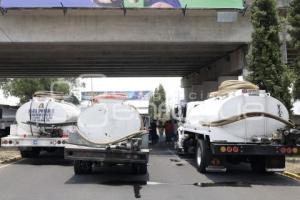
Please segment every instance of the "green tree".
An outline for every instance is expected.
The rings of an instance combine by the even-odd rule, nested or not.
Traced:
[[[251,20],[253,25],[254,31],[252,34],[252,38],[250,54],[248,56],[248,66],[249,74],[246,78],[251,82],[257,84],[260,88],[265,90],[285,104],[289,111],[291,108],[291,95],[288,88],[291,86],[292,73],[288,67],[282,63],[280,50],[281,44],[279,36],[280,26],[278,18],[278,14],[276,8],[276,0],[255,0],[252,5],[251,10]]]
[[[0,87],[4,92],[4,94],[8,96],[9,95],[15,96],[20,98],[20,102],[21,104],[30,100],[35,92],[38,91],[48,91],[52,90],[57,92],[61,92],[65,94],[69,94],[71,88],[70,87],[67,83],[63,82],[60,81],[60,79],[54,78],[17,78],[13,79],[2,79],[0,82]]]
[[[149,106],[149,114],[151,118],[151,119],[162,120],[165,118],[166,118],[166,93],[164,87],[160,84],[156,89],[155,87],[154,94],[150,97]]]
[[[288,21],[291,27],[288,31],[291,37],[291,46],[297,50],[298,53],[300,50],[300,0],[293,0],[290,4],[289,10]],[[298,55],[298,56],[295,60],[295,61],[292,65],[295,75],[295,79],[293,91],[293,95],[294,99],[300,99],[300,55]]]

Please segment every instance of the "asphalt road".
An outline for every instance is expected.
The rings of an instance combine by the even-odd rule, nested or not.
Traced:
[[[154,148],[151,153],[149,165],[149,171],[148,175],[132,175],[130,169],[122,167],[108,168],[97,168],[95,172],[91,175],[74,176],[73,167],[71,162],[47,154],[36,160],[30,159],[25,159],[9,165],[0,165],[0,200],[51,200],[58,199],[69,200],[102,199],[116,200],[120,199],[125,200],[129,200],[137,198],[153,200],[160,200],[169,199],[175,200],[179,199],[227,200],[281,200],[285,199],[290,200],[295,200],[300,199],[300,184],[295,181],[277,174],[267,175],[253,174],[247,166],[243,165],[232,168],[228,173],[215,173],[204,175],[198,173],[192,163],[192,158],[176,156],[173,151],[167,148]]]

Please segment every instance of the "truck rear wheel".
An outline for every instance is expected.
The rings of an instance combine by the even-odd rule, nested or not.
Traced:
[[[92,171],[92,163],[88,161],[77,160],[75,161],[74,162],[74,173],[77,175],[86,174],[90,174]]]
[[[147,172],[147,164],[133,164],[132,167],[134,173],[137,174],[146,174]]]
[[[251,167],[253,172],[260,173],[265,173],[266,171],[266,160],[264,156],[258,156],[251,159]]]
[[[206,143],[204,140],[199,140],[197,141],[195,157],[196,159],[196,164],[197,170],[201,173],[206,173],[207,161],[208,151]]]

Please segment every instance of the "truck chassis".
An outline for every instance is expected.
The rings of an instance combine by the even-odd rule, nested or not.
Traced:
[[[289,155],[291,156],[300,154],[300,144],[278,144],[256,143],[234,143],[210,142],[209,136],[205,136],[201,134],[196,133],[188,132],[189,138],[185,140],[182,148],[177,149],[178,153],[181,154],[191,153],[195,154],[195,158],[197,170],[201,173],[205,173],[209,171],[226,171],[229,163],[233,164],[237,164],[241,162],[246,162],[251,164],[251,167],[254,172],[268,172],[283,171],[285,167],[285,156]]]
[[[149,149],[142,149],[138,151],[134,150],[128,150],[113,148],[100,148],[90,147],[78,145],[67,144],[65,147],[65,159],[74,160],[74,170],[75,174],[87,174],[92,172],[92,165],[101,163],[116,164],[131,165],[135,173],[140,174],[147,174],[147,166],[149,154]]]

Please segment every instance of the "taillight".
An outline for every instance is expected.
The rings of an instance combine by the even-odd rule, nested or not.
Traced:
[[[233,148],[233,152],[235,153],[239,152],[239,148],[235,146]]]
[[[11,144],[13,143],[10,139],[8,143]]]
[[[7,144],[9,142],[7,140],[3,140],[2,142],[3,144]]]
[[[292,150],[294,154],[297,154],[298,152],[298,148],[293,148]]]
[[[222,153],[226,152],[226,148],[227,147],[224,146],[220,147],[220,152],[222,152]]]
[[[59,140],[58,139],[57,144],[61,144],[61,141]]]
[[[292,148],[291,147],[287,147],[289,148],[286,148],[286,152],[289,154],[293,153],[292,152]]]
[[[227,152],[231,153],[233,149],[231,146],[228,146],[227,148]]]
[[[285,147],[281,147],[280,150],[281,153],[284,154],[286,153],[286,148]]]

